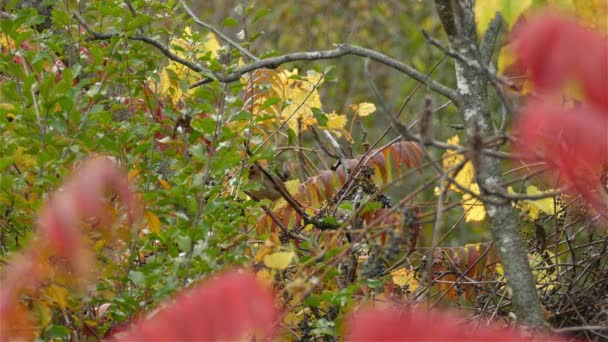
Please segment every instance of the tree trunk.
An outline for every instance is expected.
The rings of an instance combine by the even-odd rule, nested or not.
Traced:
[[[475,160],[476,179],[480,186],[492,235],[501,258],[507,283],[511,289],[512,311],[516,316],[518,321],[532,327],[540,327],[544,325],[544,320],[533,275],[530,268],[526,249],[520,235],[516,213],[509,202],[492,194],[493,190],[500,187],[503,179],[501,160],[480,153]],[[455,67],[458,92],[461,98],[458,108],[463,118],[469,141],[482,141],[493,134],[491,120],[488,108],[487,88],[488,84],[487,79],[483,73],[455,58]],[[482,65],[473,8],[474,0],[435,0],[436,7],[452,48],[468,60],[477,61]],[[501,201],[506,202],[502,205],[495,205]]]

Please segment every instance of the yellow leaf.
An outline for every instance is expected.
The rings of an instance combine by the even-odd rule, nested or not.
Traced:
[[[262,262],[267,255],[272,254],[275,250],[277,244],[270,239],[267,239],[264,243],[264,244],[258,251],[255,256],[255,260],[258,262]]]
[[[163,179],[159,179],[159,183],[163,189],[167,190],[171,188],[170,184],[165,180]]]
[[[0,33],[0,52],[4,54],[8,53],[12,53],[14,52],[12,51],[16,49],[16,44],[14,40],[14,39],[3,33]]]
[[[442,164],[445,171],[446,170],[452,168],[460,164],[464,160],[464,156],[454,151],[446,151],[443,156]],[[460,141],[458,135],[455,135],[447,140],[447,143],[451,145],[459,145]]]
[[[556,286],[553,284],[557,282],[558,267],[555,266],[555,254],[550,251],[545,250],[542,255],[536,252],[528,254],[529,262],[532,269],[532,273],[536,279],[536,284],[537,288],[543,288],[547,291],[550,291]]]
[[[402,287],[407,286],[409,291],[413,292],[418,288],[419,284],[416,278],[415,272],[413,269],[401,268],[390,273],[393,283],[397,285]]]
[[[293,180],[289,180],[284,183],[285,186],[289,193],[293,196],[295,196],[298,192],[298,188],[299,190],[300,183],[299,179],[295,179]]]
[[[479,222],[485,220],[486,217],[485,208],[479,200],[452,183],[449,190],[462,194],[461,205],[465,212],[465,222]],[[459,169],[457,174],[449,174],[457,184],[475,194],[480,194],[479,185],[474,181],[475,171],[472,162],[468,161]],[[442,163],[444,170],[448,170],[456,167],[464,161],[464,156],[453,151],[445,151]],[[453,145],[459,145],[460,139],[457,135],[448,139],[446,143]],[[435,195],[439,195],[437,190]]]
[[[309,287],[305,279],[300,277],[296,279],[295,279],[286,285],[286,291],[293,296],[298,296],[302,295],[307,291]]]
[[[211,52],[211,56],[215,59],[218,55],[218,51],[220,50],[221,46],[218,40],[214,34],[210,32],[205,36],[205,42],[200,46],[201,50],[207,52],[207,51]]]
[[[133,169],[128,171],[128,178],[129,182],[133,181],[141,172],[141,170]]]
[[[465,222],[479,222],[485,220],[486,216],[485,208],[482,202],[468,193],[464,193],[462,197],[461,204],[464,210],[465,214]]]
[[[146,211],[144,214],[149,230],[154,233],[159,234],[161,225],[159,218],[153,213],[150,211]]]
[[[194,92],[193,88],[184,93],[181,88],[181,84],[184,80],[188,83],[192,83],[199,78],[198,73],[195,72],[181,64],[174,61],[170,61],[165,68],[161,70],[158,84],[154,84],[150,78],[147,82],[148,86],[161,95],[169,98],[175,106],[185,95],[191,96]],[[169,44],[173,53],[178,56],[189,61],[197,62],[210,52],[212,58],[217,58],[220,45],[214,34],[210,33],[206,35],[202,41],[195,41],[190,27],[186,27],[182,37],[172,39]]]
[[[548,250],[545,250],[542,255],[537,252],[529,253],[528,256],[529,261],[532,272],[536,279],[536,285],[538,289],[543,288],[547,291],[551,291],[554,287],[557,280],[557,275],[559,272],[559,267],[555,265],[555,254]],[[504,269],[500,261],[496,266],[496,272],[502,277],[504,277]]]
[[[322,110],[322,105],[318,89],[323,82],[324,75],[314,71],[308,71],[306,76],[300,76],[298,69],[289,70],[279,69],[279,71],[270,70],[257,72],[241,78],[241,82],[246,85],[254,84],[256,88],[263,85],[266,90],[256,95],[247,106],[252,108],[253,115],[264,115],[271,114],[276,115],[276,119],[264,120],[278,122],[282,124],[286,122],[289,128],[295,131],[299,129],[303,131],[310,127],[318,125],[318,121],[314,117],[312,110],[314,108]],[[264,103],[270,99],[278,99],[281,100],[269,106],[264,106],[265,110],[259,110]]]
[[[474,167],[470,161],[461,167],[457,174],[452,173],[450,176],[461,186],[467,189],[478,185],[473,184],[474,176]],[[444,170],[448,170],[459,166],[464,160],[464,156],[453,151],[447,151],[444,153],[442,165]],[[457,135],[447,140],[447,143],[451,145],[459,145],[459,138]],[[451,184],[450,189],[456,192],[462,193],[462,190],[453,184]]]
[[[477,189],[471,191],[477,191],[478,194],[478,187],[474,180],[474,168],[472,162],[468,161],[459,171],[455,176],[453,174],[452,176],[457,183],[461,186],[470,190],[473,189]],[[451,189],[456,192],[462,193],[463,191],[455,185],[451,184],[450,190]]]
[[[51,323],[53,315],[51,308],[44,302],[42,301],[38,301],[34,303],[35,314],[38,320],[38,324],[42,327],[46,327]]]
[[[272,254],[264,256],[264,265],[272,269],[283,270],[287,268],[292,261],[294,257],[294,252],[277,252]]]
[[[498,73],[502,75],[505,71],[505,70],[516,62],[516,55],[514,49],[514,47],[511,43],[501,48],[498,58],[497,65],[497,69]]]
[[[274,280],[274,277],[271,271],[266,269],[261,269],[256,273],[256,277],[260,283],[264,285],[269,288],[271,288]]]
[[[93,249],[95,253],[99,253],[105,246],[106,248],[106,241],[105,239],[101,239],[93,244]]]
[[[553,215],[561,210],[561,208],[558,204],[556,209],[556,203],[553,198],[550,197],[537,200],[526,200],[518,201],[514,206],[527,215],[530,219],[534,220],[538,219],[540,212],[542,212],[549,215]],[[539,195],[545,193],[544,191],[540,191],[536,186],[531,185],[526,187],[526,195],[534,196]],[[516,194],[512,187],[508,187],[508,192],[512,194]],[[546,192],[553,192],[552,188]]]
[[[608,16],[608,0],[572,0],[575,13],[581,23],[605,36],[608,35],[608,20],[606,19]]]
[[[298,193],[300,182],[298,179],[290,180],[289,180],[283,183],[288,191],[292,196],[296,196]],[[287,201],[283,198],[279,198],[276,202],[273,207],[274,211],[275,210],[286,207],[288,205]]]
[[[13,109],[15,108],[14,104],[10,103],[0,103],[0,110],[9,111],[15,110]]]
[[[335,114],[335,111],[330,113],[327,116],[328,119],[327,124],[327,128],[331,130],[338,130],[342,129],[346,126],[347,120],[346,116],[344,115],[340,115],[336,113]]]
[[[68,299],[68,292],[66,288],[53,284],[48,287],[48,288],[46,292],[51,301],[56,304],[59,308],[64,309],[68,306],[67,297]]]
[[[510,29],[514,23],[515,23],[521,14],[531,7],[533,0],[481,0],[475,2],[475,7],[474,9],[476,17],[478,31],[481,36],[487,29],[490,22],[499,11]]]
[[[366,102],[361,102],[363,103],[355,104],[350,106],[354,111],[357,116],[363,117],[367,116],[375,112],[376,108],[374,104]]]
[[[15,162],[20,169],[21,170],[28,170],[36,166],[36,160],[33,155],[30,154],[26,152],[26,148],[22,146],[20,146],[15,149],[13,157],[14,157]]]

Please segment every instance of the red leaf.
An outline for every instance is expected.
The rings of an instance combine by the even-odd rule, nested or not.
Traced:
[[[82,285],[92,277],[94,256],[90,248],[84,241],[80,228],[81,220],[88,218],[96,218],[101,220],[100,227],[108,227],[111,223],[103,205],[103,198],[107,190],[120,195],[131,222],[140,216],[140,208],[135,195],[129,188],[126,176],[110,158],[100,157],[86,161],[76,174],[58,191],[51,196],[47,206],[42,212],[38,221],[36,234],[29,245],[18,255],[14,256],[4,270],[0,292],[0,322],[10,322],[10,324],[0,324],[0,340],[13,338],[30,340],[34,338],[34,332],[28,319],[25,308],[20,302],[20,294],[28,292],[32,292],[50,280],[53,273],[68,271],[64,275]]]
[[[519,128],[522,144],[519,149],[531,159],[541,159],[560,171],[560,177],[577,192],[582,194],[589,202],[597,208],[601,208],[603,202],[602,187],[600,183],[608,161],[608,120],[605,113],[589,108],[580,108],[569,110],[553,104],[540,102],[529,105],[519,117]]]
[[[150,319],[139,322],[132,331],[123,336],[117,336],[119,341],[150,340],[163,341],[197,341],[230,340],[242,339],[248,334],[260,334],[265,337],[272,337],[278,315],[274,306],[272,293],[258,283],[254,275],[233,271],[221,275],[179,295],[171,306],[163,309]]]
[[[570,19],[551,14],[544,14],[535,17],[517,31],[517,53],[522,66],[528,69],[540,98],[529,104],[519,116],[517,120],[517,127],[522,135],[517,149],[527,158],[545,161],[561,174],[558,176],[579,193],[600,212],[606,209],[608,202],[601,182],[608,164],[608,41],[595,32],[586,30]],[[582,85],[586,102],[575,108],[567,109],[559,102],[561,90],[568,81],[575,81]]]
[[[369,310],[362,310],[351,316],[346,340],[351,341],[523,341],[542,340],[536,335],[534,339],[525,336],[512,329],[505,329],[483,326],[473,329],[469,326],[463,325],[461,319],[454,315],[435,311],[423,312],[409,312],[397,309],[373,309]]]
[[[604,111],[608,111],[608,47],[608,41],[597,33],[583,28],[572,19],[552,14],[542,14],[530,19],[528,24],[522,26],[516,33],[516,51],[522,65],[530,70],[530,76],[536,87],[542,92],[553,91],[562,87],[566,81],[574,79],[580,81],[588,99],[591,104],[602,107]]]

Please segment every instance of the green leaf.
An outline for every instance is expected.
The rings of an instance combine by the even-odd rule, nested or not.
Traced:
[[[133,30],[142,26],[149,24],[152,20],[153,19],[149,16],[145,15],[138,15],[138,16],[129,21],[126,26],[126,30],[129,31]]]
[[[242,110],[235,115],[231,117],[231,121],[247,121],[251,120],[252,116],[251,112]]]
[[[67,12],[63,11],[56,10],[52,12],[52,15],[54,23],[60,26],[67,26],[70,22],[70,17]]]
[[[3,171],[15,162],[14,158],[11,156],[6,157],[0,158],[0,172]]]
[[[288,144],[290,145],[294,145],[296,140],[296,134],[294,130],[290,128],[287,129],[288,137]]]
[[[191,244],[192,239],[188,236],[182,235],[180,235],[176,237],[176,242],[178,246],[179,249],[184,252],[189,251]]]
[[[239,26],[239,22],[235,19],[230,17],[223,19],[222,25],[226,27],[237,27]]]
[[[215,130],[216,125],[216,121],[213,119],[209,117],[204,117],[206,118],[197,118],[192,120],[191,123],[191,127],[195,130],[200,133],[207,134],[213,134]]]
[[[319,306],[321,303],[321,299],[319,296],[315,295],[310,295],[303,301],[304,305],[311,307],[319,307]]]
[[[61,325],[52,325],[46,332],[47,336],[51,338],[52,339],[58,339],[62,340],[66,339],[70,339],[70,331],[71,331],[68,327]]]
[[[339,209],[342,209],[351,212],[353,211],[353,203],[350,201],[345,201],[347,200],[343,201],[342,201],[339,206]]]
[[[336,218],[332,216],[329,216],[322,219],[323,223],[333,225],[337,225],[339,224]]]
[[[5,191],[10,191],[11,187],[12,188],[14,181],[14,180],[13,176],[6,174],[0,174],[0,190]]]
[[[260,8],[255,14],[253,20],[252,18],[252,23],[256,23],[255,22],[271,13],[271,10],[268,8]]]
[[[207,158],[207,150],[206,145],[201,143],[193,146],[188,149],[188,150],[196,160],[201,161],[205,161]]]
[[[327,116],[324,112],[317,108],[312,108],[313,115],[319,124],[319,125],[323,127],[327,126],[328,121],[328,117]]]
[[[384,287],[384,284],[382,280],[380,279],[367,279],[362,282],[365,284],[365,285],[373,289],[380,289]]]
[[[281,101],[281,99],[276,97],[271,97],[264,101],[264,102],[260,107],[260,112],[268,108]]]
[[[140,287],[144,287],[146,278],[144,273],[139,271],[130,271],[129,274],[129,278],[133,283],[136,286]]]
[[[381,208],[382,206],[382,204],[378,202],[370,202],[361,210],[361,214],[359,215],[364,215],[365,213],[377,210]]]
[[[323,318],[311,322],[310,326],[314,329],[311,330],[311,334],[314,336],[335,336],[335,324],[331,321],[329,321]]]

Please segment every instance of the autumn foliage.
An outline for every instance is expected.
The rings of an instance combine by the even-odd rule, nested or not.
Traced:
[[[601,184],[605,178],[608,156],[608,41],[595,32],[585,29],[572,20],[552,14],[542,14],[533,18],[516,33],[517,41],[517,52],[522,66],[528,70],[536,92],[535,96],[519,116],[517,125],[521,135],[519,149],[531,159],[538,159],[549,163],[564,181],[574,192],[582,194],[586,200],[600,212],[606,208],[605,184]],[[583,102],[568,106],[564,105],[562,94],[566,86],[579,87],[583,94]]]
[[[81,228],[82,220],[94,218],[96,227],[103,229],[111,225],[112,221],[108,215],[104,196],[108,190],[120,196],[127,210],[130,223],[140,216],[136,195],[130,191],[126,177],[111,159],[105,158],[95,158],[84,163],[74,177],[59,191],[54,194],[40,216],[38,234],[29,247],[13,260],[3,279],[4,285],[0,293],[0,319],[3,323],[0,338],[32,338],[34,334],[25,309],[19,301],[19,295],[26,293],[34,293],[48,281],[63,274],[81,285],[91,278],[90,269],[94,269],[95,260],[86,243]],[[150,318],[144,317],[132,327],[113,335],[117,341],[147,340],[175,340],[188,341],[211,340],[231,340],[254,336],[269,338],[276,335],[279,316],[271,291],[260,284],[255,276],[246,272],[232,271],[223,273],[179,295]],[[376,310],[360,310],[350,318],[348,325],[348,338],[352,340],[434,340],[439,339],[462,340],[477,338],[488,340],[521,339],[516,333],[492,328],[481,328],[472,333],[460,326],[456,316],[433,312],[405,312],[395,309]],[[427,329],[433,322],[441,322],[441,329]]]
[[[108,213],[108,201],[104,198],[108,192],[118,195],[124,204],[129,222],[135,221],[140,215],[139,203],[135,195],[130,189],[127,178],[113,160],[105,157],[98,157],[85,162],[74,176],[58,191],[51,196],[38,221],[36,234],[28,247],[13,259],[4,271],[0,293],[0,338],[17,337],[28,339],[35,337],[34,328],[29,324],[30,320],[23,304],[20,300],[20,296],[26,294],[33,296],[51,282],[56,281],[82,289],[93,279],[95,267],[95,256],[87,242],[81,226],[86,222],[93,222],[93,229],[110,230],[114,220]]]
[[[367,118],[378,110],[371,100],[355,96],[324,104],[321,100],[333,96],[335,81],[328,67],[324,72],[275,66],[248,71],[232,84],[212,78],[228,74],[257,59],[247,58],[213,33],[179,22],[163,54],[136,39],[156,17],[147,14],[92,27],[106,33],[108,27],[131,27],[110,39],[80,27],[97,19],[94,11],[70,24],[72,10],[54,13],[56,21],[79,27],[80,61],[62,57],[64,38],[3,20],[0,29],[0,153],[0,234],[0,340],[70,339],[151,340],[322,340],[530,340],[517,326],[527,319],[518,314],[503,269],[509,260],[499,258],[501,238],[488,241],[491,208],[499,204],[519,215],[516,229],[534,232],[524,248],[535,281],[530,292],[539,294],[546,321],[558,331],[592,331],[605,322],[603,303],[607,276],[605,239],[576,224],[568,206],[554,190],[565,186],[572,195],[580,195],[602,216],[608,207],[608,40],[573,20],[547,12],[527,17],[524,0],[507,24],[516,27],[512,46],[518,64],[514,69],[527,71],[532,90],[522,111],[514,116],[515,133],[466,141],[458,125],[434,128],[426,141],[414,123],[450,106],[450,102],[435,111],[431,94],[418,120],[411,115],[419,110],[405,107],[419,88],[415,88],[397,116],[399,122],[410,120],[411,135],[395,136],[382,120]],[[533,174],[506,171],[504,201],[492,203],[476,177],[483,166],[478,157],[487,152],[528,164],[550,166],[552,182],[537,184]],[[502,151],[514,136],[517,155]],[[369,139],[379,127],[387,130],[373,145]],[[451,305],[467,311],[468,317],[444,308]],[[210,72],[206,74],[185,65],[180,59]],[[166,2],[160,2],[155,13],[164,13]],[[246,51],[257,49],[252,37]],[[507,127],[511,120],[505,115],[501,127]],[[487,114],[497,116],[492,103]],[[68,170],[74,173],[59,185]],[[59,41],[46,44],[48,36]]]

